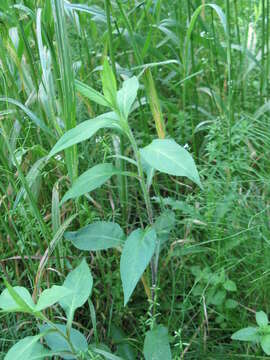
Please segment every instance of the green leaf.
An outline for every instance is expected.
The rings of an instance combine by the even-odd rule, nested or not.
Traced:
[[[92,345],[91,347],[91,351],[92,351],[98,354],[102,355],[102,357],[108,360],[126,360],[128,359],[124,359],[119,357],[115,355],[110,352],[107,351],[100,347],[96,347]]]
[[[5,97],[0,97],[0,102],[10,103],[20,108],[31,120],[36,126],[41,128],[44,131],[49,134],[54,138],[55,137],[51,130],[46,126],[44,122],[40,119],[28,108],[21,103],[14,99],[9,98]]]
[[[43,359],[48,356],[52,356],[54,355],[50,351],[45,348],[38,342],[41,336],[39,335],[35,335],[37,336],[30,336],[23,339],[18,342],[9,350],[4,359],[5,360],[26,360]]]
[[[169,235],[170,231],[174,228],[175,224],[175,215],[173,211],[169,210],[165,210],[156,220],[153,226],[157,234],[158,239],[160,240],[161,244],[163,244],[169,239]]]
[[[72,352],[69,343],[65,339],[65,338],[55,331],[51,331],[44,335],[45,340],[48,346],[55,352]],[[72,344],[76,351],[80,351],[85,352],[87,351],[88,347],[87,341],[84,335],[75,329],[71,328],[70,331],[70,340]],[[53,329],[53,327],[46,324],[39,327],[41,333],[46,332]],[[66,326],[61,324],[54,324],[60,331],[66,335]],[[74,359],[74,355],[70,354],[71,355],[65,354],[61,354],[61,358],[66,359]]]
[[[10,312],[26,312],[30,313],[34,310],[35,305],[29,292],[26,288],[17,286],[16,287],[12,287],[9,285],[7,289],[4,290],[0,296],[0,307],[3,311]]]
[[[103,250],[111,248],[115,248],[121,246],[123,243],[124,234],[122,228],[117,224],[112,222],[108,222],[100,221],[101,222],[96,222],[84,227],[78,231],[65,233],[65,238],[71,241],[74,246],[81,250],[94,251]]]
[[[210,303],[215,305],[217,306],[221,305],[225,301],[226,295],[226,291],[224,290],[220,290],[218,291],[217,291],[209,301]]]
[[[237,291],[237,288],[235,282],[231,281],[233,280],[228,280],[223,284],[225,285],[223,285],[226,290],[229,291],[233,292]]]
[[[83,83],[81,81],[75,80],[75,84],[76,90],[84,96],[96,103],[103,106],[110,107],[110,104],[104,96],[90,86]]]
[[[123,358],[123,359],[128,360],[136,360],[136,358],[137,358],[135,349],[128,343],[128,336],[124,333],[122,329],[117,326],[113,324],[112,323],[111,329],[111,333],[112,339],[114,343],[117,347],[117,352],[115,353]]]
[[[264,335],[261,339],[261,341],[260,341],[263,351],[268,355],[270,355],[270,335]]]
[[[227,301],[226,299],[225,305],[226,309],[234,309],[238,306],[238,302],[232,299],[228,299]]]
[[[258,341],[259,337],[258,332],[258,328],[256,327],[246,327],[248,328],[244,328],[234,333],[231,337],[231,339],[235,340],[244,341]]]
[[[194,182],[202,188],[198,172],[194,161],[192,157],[189,152],[179,145],[173,140],[169,139],[156,139],[149,145],[140,150],[141,155],[144,160],[151,166],[157,170],[161,172],[169,174],[175,176],[183,176],[188,178]]]
[[[116,108],[117,90],[117,85],[116,80],[111,67],[107,59],[105,59],[103,65],[103,69],[101,77],[102,78],[102,82],[103,92],[106,99],[111,105],[114,108]]]
[[[49,155],[51,157],[57,153],[69,147],[91,138],[97,131],[103,128],[111,128],[119,130],[121,129],[118,123],[118,117],[116,113],[112,112],[108,112],[97,117],[93,119],[87,120],[81,123],[75,127],[68,131],[60,138],[51,151]]]
[[[258,326],[263,327],[268,325],[268,318],[266,314],[262,311],[258,312],[256,312],[256,321],[258,325]]]
[[[63,298],[67,296],[71,295],[71,291],[63,286],[59,286],[55,285],[48,289],[44,290],[41,294],[38,300],[37,304],[35,308],[35,311],[40,311],[45,309],[53,305]]]
[[[93,279],[88,266],[85,260],[83,260],[78,267],[74,269],[71,273],[69,273],[64,282],[63,286],[71,291],[71,294],[61,299],[59,302],[61,306],[65,311],[68,317],[68,318],[72,318],[76,309],[81,306],[86,302],[90,295],[92,290],[93,283]]]
[[[91,168],[85,172],[75,180],[71,188],[64,196],[60,204],[62,205],[65,201],[70,200],[68,199],[76,198],[84,194],[92,191],[104,184],[108,180],[114,175],[119,174],[117,173],[122,172],[109,163],[104,163],[95,166]]]
[[[150,331],[147,332],[146,335],[144,343],[144,351],[143,349],[144,355],[146,360],[157,360],[164,359],[168,360],[172,359],[170,347],[169,343],[168,330],[164,326],[160,325],[154,329]]]
[[[154,253],[156,245],[156,233],[154,229],[146,229],[148,230],[137,229],[130,234],[127,239],[125,243],[121,257],[120,264],[120,271],[122,283],[124,294],[124,305],[126,305],[139,280],[149,263]]]
[[[117,93],[117,100],[119,108],[125,119],[127,119],[130,112],[133,104],[136,99],[138,88],[139,90],[139,83],[136,77],[135,76],[123,82],[123,86]]]

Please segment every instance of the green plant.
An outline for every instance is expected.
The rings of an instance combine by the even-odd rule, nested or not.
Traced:
[[[83,354],[88,353],[88,347],[86,339],[78,330],[72,328],[72,322],[74,317],[75,311],[87,301],[92,291],[93,280],[88,265],[84,259],[77,268],[70,272],[62,286],[55,285],[48,289],[42,291],[36,303],[33,300],[27,289],[19,286],[13,287],[5,280],[6,288],[2,293],[0,297],[0,306],[2,312],[9,313],[17,312],[26,314],[32,316],[36,319],[40,333],[37,335],[27,337],[21,340],[12,347],[5,356],[5,360],[12,359],[40,359],[57,355],[63,358],[69,358],[84,359]],[[58,303],[66,313],[67,319],[66,324],[54,324],[45,314],[45,310]],[[43,337],[50,350],[39,342]]]
[[[207,306],[215,306],[215,307],[219,314],[216,318],[216,322],[223,328],[227,326],[226,312],[231,309],[235,309],[238,305],[237,301],[233,299],[231,294],[237,292],[237,288],[235,282],[229,279],[224,270],[224,269],[217,273],[211,271],[211,269],[207,266],[201,270],[200,266],[192,266],[191,269],[192,274],[195,276],[195,284],[193,288],[192,293],[196,296],[205,296],[205,301]]]
[[[135,178],[139,181],[147,213],[146,227],[133,230],[125,241],[123,232],[118,224],[114,223],[98,222],[89,225],[75,232],[68,232],[64,235],[76,247],[81,250],[93,251],[111,248],[122,248],[120,264],[120,271],[124,295],[124,305],[127,304],[139,280],[142,276],[149,263],[151,263],[152,284],[151,289],[153,301],[157,282],[159,256],[161,247],[168,239],[168,234],[173,224],[168,223],[168,213],[163,213],[154,221],[152,206],[149,194],[154,172],[155,170],[176,176],[185,176],[201,186],[199,176],[194,161],[188,152],[173,140],[169,139],[154,140],[151,144],[143,148],[139,149],[133,133],[128,122],[128,118],[137,95],[139,84],[136,77],[125,80],[121,89],[117,91],[115,78],[109,64],[105,61],[102,75],[103,95],[83,84],[77,83],[78,91],[83,90],[83,94],[99,104],[110,107],[112,111],[82,123],[65,134],[56,144],[49,155],[53,157],[56,153],[84,140],[88,139],[101,128],[108,127],[118,131],[130,141],[134,155],[134,160],[125,156],[120,157],[135,168],[137,172],[124,172],[114,167],[113,163],[105,163],[96,165],[79,176],[62,199],[61,204],[70,199],[76,198],[99,187],[114,175],[130,176]],[[146,181],[144,171],[148,177]]]
[[[248,327],[241,329],[234,333],[231,337],[234,340],[249,342],[255,344],[260,344],[265,354],[270,355],[270,327],[267,315],[262,311],[258,311],[260,312],[256,312],[256,321],[258,326]]]
[[[151,262],[151,302],[156,301],[155,296],[158,274],[159,252],[169,237],[169,233],[174,225],[174,217],[171,211],[164,212],[154,218],[149,192],[155,170],[175,176],[185,176],[202,187],[194,161],[189,153],[172,139],[163,139],[153,140],[151,144],[139,150],[134,134],[127,120],[134,104],[139,86],[137,78],[133,77],[124,81],[121,89],[117,91],[116,79],[107,60],[105,60],[102,75],[103,94],[80,82],[76,83],[77,89],[92,100],[103,106],[109,107],[112,111],[83,122],[63,135],[50,152],[49,157],[53,157],[57,153],[93,136],[99,129],[110,128],[121,133],[130,141],[134,155],[133,159],[126,156],[118,155],[138,171],[120,171],[111,163],[105,162],[94,166],[79,176],[74,182],[61,201],[60,205],[69,200],[77,198],[98,188],[106,182],[114,175],[128,176],[138,179],[146,208],[147,216],[145,227],[133,229],[126,239],[124,233],[118,223],[99,221],[91,224],[74,232],[66,232],[64,237],[80,250],[92,251],[103,250],[111,248],[121,249],[120,271],[124,296],[124,306],[128,303],[137,284],[147,267]],[[17,303],[21,303],[26,306],[15,310],[24,310],[49,323],[49,327],[42,326],[40,335],[30,340],[19,342],[15,347],[31,344],[27,351],[42,351],[37,342],[43,334],[49,346],[55,350],[63,350],[53,348],[52,339],[45,331],[54,330],[68,342],[71,352],[75,355],[76,348],[72,342],[71,328],[75,310],[85,302],[89,296],[92,286],[92,278],[85,262],[79,267],[77,281],[75,271],[69,275],[61,289],[53,288],[44,292],[36,305],[31,302],[29,293],[24,300],[17,296],[16,291],[9,286],[2,296],[2,300],[8,295],[8,302],[13,297]],[[167,329],[161,325],[155,325],[154,302],[151,313],[153,319],[150,330],[146,335],[144,347],[145,360],[150,360],[161,354],[166,360],[171,358]],[[58,325],[52,325],[48,319],[40,312],[45,308],[39,304],[45,302],[46,307],[58,301],[65,311],[67,316],[67,324],[65,329]],[[72,295],[64,295],[65,286],[71,290],[74,286]],[[74,291],[79,284],[81,289],[84,283],[84,294]],[[80,276],[85,276],[84,280],[80,284]],[[47,298],[52,299],[50,304]],[[23,294],[27,292],[24,288]],[[13,310],[6,308],[6,311]]]

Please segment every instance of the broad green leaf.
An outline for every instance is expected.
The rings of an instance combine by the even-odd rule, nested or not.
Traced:
[[[268,325],[268,318],[264,311],[258,311],[260,312],[256,312],[256,321],[258,325],[258,326],[263,327]]]
[[[111,330],[111,334],[113,342],[117,347],[117,350],[116,355],[120,355],[123,359],[128,360],[136,360],[137,356],[136,353],[135,348],[130,345],[128,341],[128,336],[124,333],[122,329],[113,324],[112,323]]]
[[[5,360],[28,360],[43,359],[48,356],[53,356],[54,354],[49,351],[49,350],[45,348],[38,342],[41,336],[39,335],[35,335],[37,336],[30,336],[23,339],[18,342],[9,350],[4,359]]]
[[[226,291],[224,290],[221,290],[217,291],[211,298],[209,295],[209,303],[213,304],[217,306],[221,305],[225,301],[226,295]]]
[[[156,220],[153,226],[157,234],[158,239],[160,240],[161,244],[163,244],[169,239],[169,235],[170,231],[174,228],[175,224],[175,215],[173,211],[169,210],[165,210]]]
[[[91,351],[92,351],[103,356],[101,357],[108,360],[128,360],[121,357],[119,357],[104,349],[100,347],[102,346],[96,347],[92,345],[91,347]]]
[[[61,202],[61,204],[70,199],[79,197],[84,194],[92,191],[104,184],[108,180],[114,175],[118,174],[119,170],[109,163],[105,163],[94,166],[85,172],[75,180],[71,188],[64,196]]]
[[[35,308],[35,311],[40,311],[45,309],[53,305],[63,298],[67,296],[72,294],[71,290],[64,287],[65,286],[59,286],[55,285],[48,289],[44,290],[41,294],[38,300],[37,304]]]
[[[58,332],[54,331],[48,333],[43,336],[48,346],[55,352],[72,352],[70,346],[63,336],[61,336]],[[72,344],[76,351],[80,351],[85,352],[87,351],[88,347],[87,341],[84,335],[75,329],[71,328],[70,333],[70,339]],[[43,333],[54,328],[46,324],[39,327],[41,333]],[[54,324],[60,331],[66,335],[66,326],[61,324]],[[75,359],[72,354],[68,355],[69,354],[61,354],[61,358],[66,359]]]
[[[228,280],[223,284],[225,285],[223,285],[226,290],[229,291],[233,292],[237,291],[237,288],[235,282],[231,281],[233,280]]]
[[[125,243],[121,257],[120,264],[120,271],[122,283],[124,294],[124,305],[126,305],[139,280],[149,263],[154,253],[156,245],[156,233],[154,229],[146,229],[148,230],[137,229],[130,234],[127,239]]]
[[[103,70],[101,76],[102,81],[103,93],[106,99],[111,105],[114,109],[116,107],[117,91],[117,85],[116,80],[111,67],[107,59],[105,59],[103,65]]]
[[[258,341],[259,337],[258,332],[258,328],[256,327],[246,327],[248,328],[244,328],[234,333],[231,337],[231,339],[235,340],[244,341]]]
[[[161,325],[159,325],[154,329],[150,331],[147,332],[146,335],[144,343],[144,351],[145,360],[157,360],[164,359],[168,360],[172,359],[170,347],[169,342],[168,332],[167,328]]]
[[[92,290],[93,283],[93,279],[88,266],[85,260],[83,260],[78,267],[73,270],[66,278],[63,284],[63,286],[71,291],[71,294],[61,299],[59,302],[61,306],[65,311],[68,317],[72,318],[76,309],[81,306],[86,302],[90,295]]]
[[[103,106],[110,107],[110,104],[104,96],[90,86],[83,83],[81,81],[75,80],[75,82],[76,90],[84,96],[88,98],[94,102]]]
[[[270,355],[270,335],[264,335],[261,339],[261,345],[264,352],[268,355]]]
[[[192,157],[186,149],[177,144],[174,140],[168,139],[156,139],[149,145],[140,150],[141,155],[144,160],[151,166],[157,170],[161,172],[169,174],[175,176],[183,176],[188,178],[194,182],[202,188],[198,172],[194,161]]]
[[[225,305],[226,309],[234,309],[238,306],[238,302],[236,300],[232,299],[228,299],[227,301],[226,299]]]
[[[29,292],[26,288],[17,286],[12,288],[11,285],[9,288],[4,290],[0,296],[0,307],[3,311],[12,312],[16,311],[17,312],[32,312],[35,306],[35,305]]]
[[[81,123],[75,127],[68,131],[60,138],[51,151],[49,155],[50,157],[63,150],[69,147],[91,138],[97,131],[103,128],[112,128],[120,130],[120,125],[116,122],[118,122],[118,117],[115,112],[110,112],[101,115],[93,119],[87,120]]]
[[[112,222],[108,222],[100,221],[101,222],[96,222],[84,227],[78,231],[72,232],[65,232],[65,238],[70,241],[71,241],[74,246],[81,250],[93,251],[102,250],[117,247],[123,245],[124,232],[118,224]]]
[[[127,119],[130,112],[133,104],[136,99],[137,93],[139,87],[139,83],[136,77],[135,76],[123,82],[123,86],[117,93],[117,100],[119,108],[125,119]]]

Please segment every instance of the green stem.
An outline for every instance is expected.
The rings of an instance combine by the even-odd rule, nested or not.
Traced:
[[[15,155],[11,147],[4,127],[2,122],[0,120],[0,128],[1,128],[4,141],[17,169],[19,177],[20,180],[27,194],[34,214],[40,226],[41,232],[48,245],[49,243],[50,234],[37,206],[36,201],[30,188]]]
[[[117,78],[117,74],[115,60],[112,31],[111,18],[111,5],[110,0],[105,0],[105,6],[106,16],[108,31],[109,45],[109,49],[112,66],[113,71],[116,78]],[[127,207],[128,201],[127,180],[125,176],[120,176],[120,199],[121,205],[123,212],[123,224],[125,225],[127,221],[128,213],[128,211]],[[121,134],[120,137],[120,155],[123,156],[125,148],[124,143],[124,138]],[[121,172],[125,172],[125,161],[122,159],[120,159],[120,168]]]
[[[66,340],[70,347],[72,352],[76,357],[77,359],[77,352],[72,343],[70,339],[70,336],[67,335],[63,332],[52,322],[41,312],[40,312],[36,314],[37,317],[43,321],[44,321],[49,325],[57,332],[58,332],[60,336],[61,336]]]
[[[141,160],[140,153],[136,141],[132,132],[130,128],[127,123],[128,130],[127,128],[127,133],[134,152],[137,163],[138,174],[141,188],[146,206],[149,224],[152,226],[153,224],[153,212],[150,198],[146,183],[142,165]],[[152,279],[151,294],[151,298],[154,303],[155,297],[155,290],[157,282],[158,265],[159,255],[159,242],[157,242],[155,254],[151,260],[151,275]],[[152,312],[155,310],[152,308]]]
[[[265,78],[264,80],[265,74],[265,19],[266,13],[265,4],[265,0],[262,0],[262,36],[261,55],[261,66],[262,68],[260,82],[260,89],[261,103],[263,103],[264,88],[264,84]],[[267,40],[268,42],[268,39]]]
[[[228,74],[227,78],[228,96],[227,108],[228,124],[228,155],[230,159],[231,149],[231,132],[233,121],[233,112],[232,89],[232,75],[231,54],[231,40],[230,19],[230,0],[226,0],[226,9],[227,41],[227,68]]]

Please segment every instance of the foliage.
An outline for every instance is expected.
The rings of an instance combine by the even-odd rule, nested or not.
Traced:
[[[154,358],[190,359],[259,358],[269,354],[268,317],[256,309],[264,309],[268,314],[269,234],[269,63],[270,0],[211,0],[131,1],[94,0],[62,1],[7,0],[0,2],[0,216],[1,285],[0,358],[59,358],[119,359]],[[258,325],[247,328],[255,312]]]

